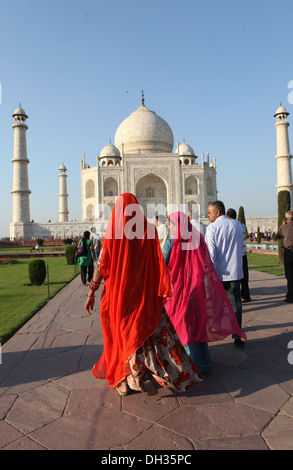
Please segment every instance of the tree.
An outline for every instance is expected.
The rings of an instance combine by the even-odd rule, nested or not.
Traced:
[[[245,231],[246,239],[248,235],[247,231],[245,215],[243,206],[240,206],[238,211],[238,215],[237,220],[242,223],[245,227]]]
[[[280,227],[285,217],[285,213],[290,210],[291,203],[290,196],[290,192],[285,190],[283,190],[278,192],[278,227]],[[282,245],[282,240],[281,238],[278,242],[279,259],[283,261],[284,255],[284,249]]]

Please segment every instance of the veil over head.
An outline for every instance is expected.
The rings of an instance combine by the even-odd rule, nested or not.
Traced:
[[[137,349],[157,330],[162,314],[162,308],[168,296],[172,296],[172,291],[169,272],[164,259],[156,233],[155,226],[147,222],[135,196],[129,193],[124,193],[118,197],[110,218],[103,241],[99,269],[105,281],[100,304],[101,321],[104,339],[104,348],[101,358],[94,367],[93,374],[98,378],[103,378],[108,380],[110,386],[114,387],[125,378],[127,371],[127,362]]]
[[[226,292],[216,272],[210,257],[207,246],[202,235],[190,222],[187,216],[182,212],[173,212],[168,219],[177,226],[169,263],[173,293],[172,299],[167,299],[165,306],[166,310],[183,345],[187,345],[196,342],[210,342],[222,340],[233,332],[246,340],[246,335],[238,325],[235,314]]]

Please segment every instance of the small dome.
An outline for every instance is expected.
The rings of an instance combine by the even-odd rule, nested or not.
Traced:
[[[192,147],[184,142],[183,143],[179,145],[179,156],[195,156],[194,149],[193,151]]]
[[[29,116],[27,116],[25,111],[24,110],[20,105],[14,112],[13,116],[18,115],[25,116],[26,118]]]
[[[285,108],[281,105],[280,106],[276,111],[274,115],[275,116],[279,115],[280,114],[284,114],[289,115],[289,114]]]
[[[67,169],[65,165],[63,164],[59,167],[59,171],[67,171]]]
[[[111,157],[120,157],[120,153],[118,149],[115,145],[111,144],[111,140],[110,143],[104,147],[101,151],[100,158]]]

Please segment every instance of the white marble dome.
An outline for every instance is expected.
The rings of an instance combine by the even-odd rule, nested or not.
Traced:
[[[174,140],[172,130],[165,120],[158,116],[155,112],[150,110],[143,104],[121,123],[118,128],[115,135],[115,145],[122,153],[122,143],[124,153],[126,154],[139,152],[144,153],[164,152],[171,153],[173,149]]]
[[[110,143],[104,147],[101,151],[100,156],[100,158],[111,157],[120,157],[120,153],[117,147]]]
[[[184,142],[183,143],[179,145],[179,156],[195,156],[194,150],[193,150],[191,146]]]

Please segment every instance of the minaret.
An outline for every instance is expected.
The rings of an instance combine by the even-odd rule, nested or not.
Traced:
[[[290,153],[289,139],[288,132],[289,123],[287,117],[289,114],[284,107],[280,105],[275,114],[276,122],[275,126],[276,130],[277,150],[277,154],[275,158],[277,161],[277,183],[276,188],[278,192],[282,190],[286,190],[290,192],[291,202],[291,207],[293,207],[293,188],[292,179],[291,162],[292,156]]]
[[[12,161],[13,165],[13,188],[11,192],[13,196],[13,223],[30,223],[30,207],[29,196],[31,192],[29,189],[28,178],[28,165],[29,161],[27,155],[26,132],[28,128],[26,121],[28,117],[23,109],[19,106],[12,116],[15,122],[12,127],[14,130],[14,152]]]
[[[67,177],[66,173],[67,169],[63,163],[59,168],[59,218],[59,222],[68,222],[68,213],[69,215],[68,206],[67,182]]]

